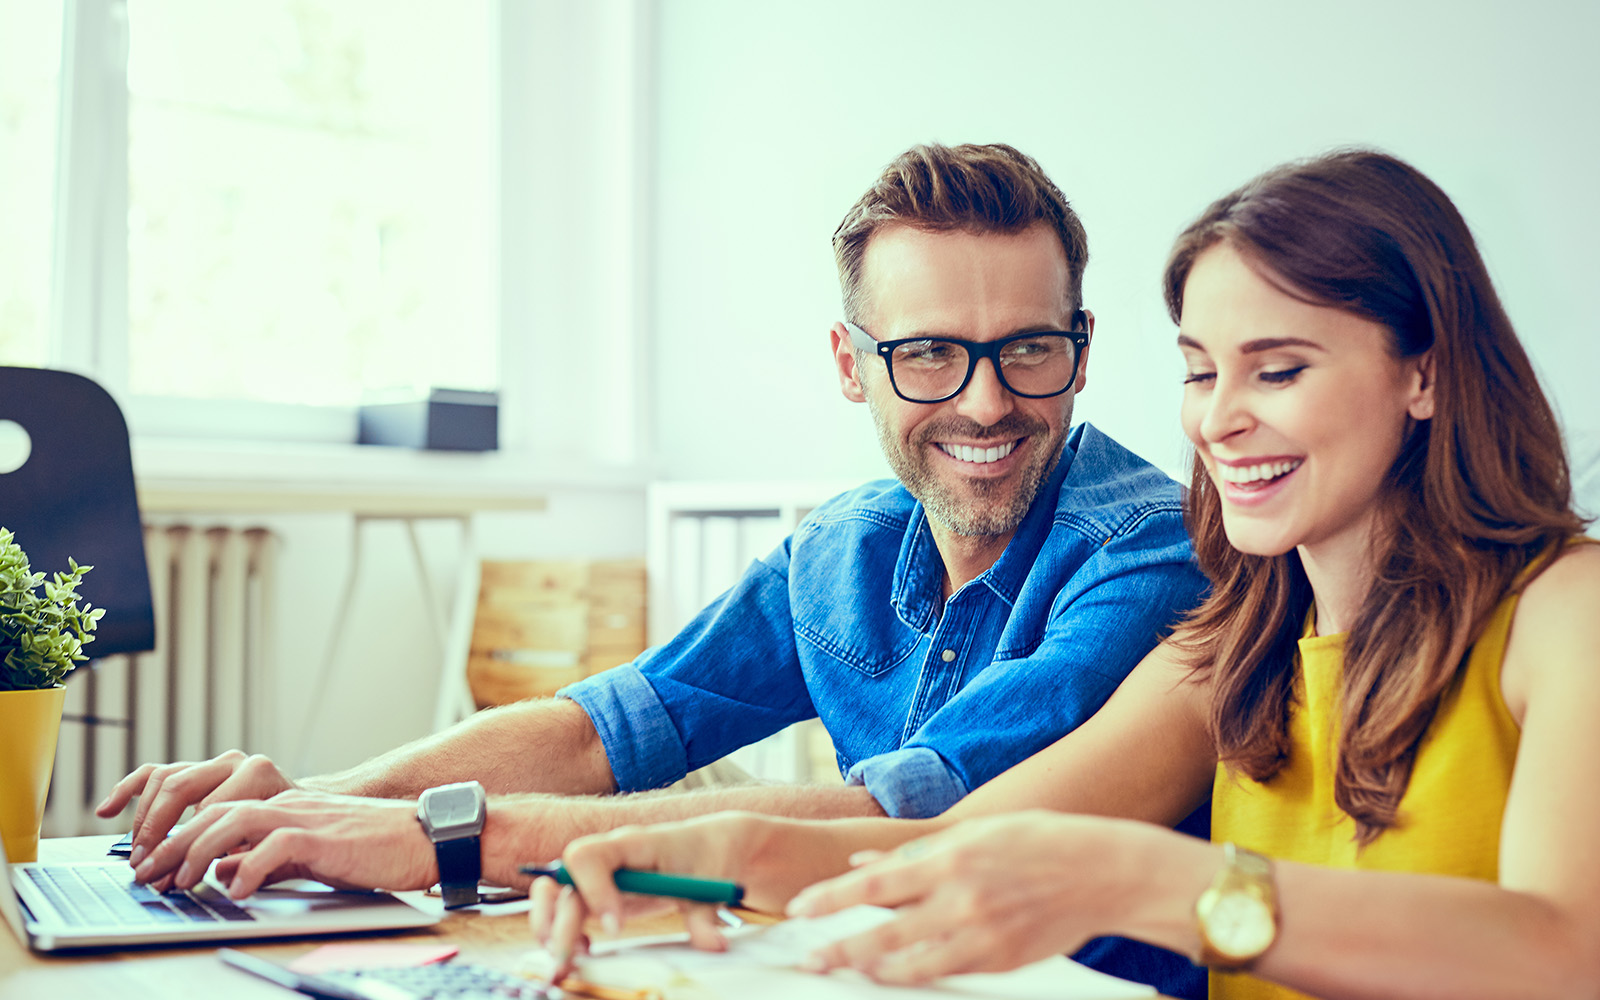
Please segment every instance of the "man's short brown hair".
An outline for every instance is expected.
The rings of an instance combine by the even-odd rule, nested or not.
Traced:
[[[961,230],[980,233],[1017,233],[1039,222],[1047,223],[1060,239],[1069,268],[1070,310],[1081,307],[1081,281],[1089,253],[1083,225],[1062,193],[1034,159],[1005,144],[947,146],[929,143],[912,147],[889,164],[875,184],[850,209],[832,237],[847,319],[862,323],[865,303],[861,275],[865,251],[872,235],[883,226],[897,224],[930,231]]]

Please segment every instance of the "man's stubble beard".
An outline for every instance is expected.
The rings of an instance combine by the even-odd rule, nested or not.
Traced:
[[[1050,430],[1042,421],[1013,412],[989,427],[958,417],[920,426],[908,448],[902,447],[878,408],[874,393],[866,391],[865,396],[884,454],[898,479],[923,506],[930,518],[954,534],[965,536],[994,536],[1012,533],[1028,513],[1041,488],[1054,471],[1064,448],[1066,428],[1070,427],[1071,404],[1063,415],[1061,439],[1038,450],[1028,465],[1015,476],[1001,480],[967,479],[973,495],[971,500],[955,494],[934,472],[927,458],[928,449],[937,447],[932,441],[951,438],[1004,441],[1028,436],[1031,441],[1044,441]],[[1014,485],[1009,499],[1000,495]]]

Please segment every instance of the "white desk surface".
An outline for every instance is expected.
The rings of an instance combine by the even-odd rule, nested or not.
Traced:
[[[183,997],[259,1000],[286,1000],[298,994],[227,966],[214,956],[216,944],[115,950],[55,956],[34,955],[4,927],[0,929],[0,1000],[172,1000]],[[284,965],[326,942],[364,940],[455,944],[460,950],[456,960],[515,970],[532,942],[525,913],[493,915],[468,910],[451,912],[437,925],[410,931],[241,943],[231,946]],[[40,846],[40,861],[102,860],[115,835],[43,840]],[[676,915],[632,923],[625,934],[654,934],[680,929]]]

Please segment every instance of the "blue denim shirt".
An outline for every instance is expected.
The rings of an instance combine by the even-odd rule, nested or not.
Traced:
[[[995,565],[943,601],[944,568],[921,505],[895,480],[872,483],[832,499],[811,513],[790,537],[664,646],[558,692],[582,705],[598,729],[620,792],[657,788],[800,720],[820,716],[833,740],[846,782],[864,785],[891,817],[938,815],[973,789],[1077,727],[1098,709],[1137,662],[1204,590],[1182,522],[1178,484],[1086,423],[1072,430],[1056,470]]]
[[[812,512],[790,537],[664,646],[557,692],[583,706],[601,737],[620,792],[657,788],[800,720],[820,716],[834,741],[840,769],[850,783],[864,785],[891,817],[938,815],[972,790],[1085,722],[1205,588],[1183,527],[1178,484],[1086,423],[1071,431],[1059,465],[995,565],[942,602],[944,568],[922,508],[896,480],[872,483],[835,498]],[[1168,997],[1201,998],[1206,990],[1205,972],[1180,955],[1123,938],[1096,938],[1073,957],[1092,968],[1153,985]],[[1209,835],[1209,808],[1201,808],[1178,828],[1203,839]]]

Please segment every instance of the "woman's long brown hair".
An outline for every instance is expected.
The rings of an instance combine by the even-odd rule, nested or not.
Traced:
[[[1276,168],[1212,204],[1177,240],[1163,280],[1169,314],[1180,321],[1185,283],[1196,258],[1224,240],[1289,294],[1363,317],[1390,330],[1394,355],[1408,359],[1432,351],[1435,412],[1412,427],[1390,472],[1374,547],[1375,577],[1346,639],[1343,694],[1335,801],[1353,820],[1362,846],[1396,823],[1417,748],[1475,637],[1525,565],[1554,556],[1561,542],[1583,529],[1571,506],[1569,475],[1558,424],[1489,278],[1466,223],[1442,190],[1409,165],[1386,154],[1356,149]],[[1186,512],[1198,562],[1212,582],[1212,593],[1173,637],[1212,686],[1210,722],[1221,760],[1259,782],[1269,780],[1285,764],[1298,640],[1313,596],[1296,551],[1272,557],[1242,554],[1226,540],[1218,493],[1196,456]]]

